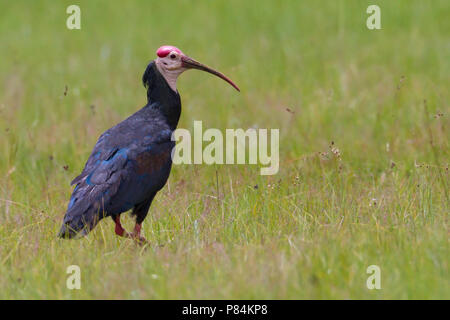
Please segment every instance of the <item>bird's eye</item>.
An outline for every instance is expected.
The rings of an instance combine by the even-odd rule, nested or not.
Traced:
[[[175,54],[171,54],[170,57],[171,59],[175,59],[176,57],[176,55]]]

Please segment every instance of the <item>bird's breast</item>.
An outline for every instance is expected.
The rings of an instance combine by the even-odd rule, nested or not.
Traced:
[[[166,146],[168,147],[162,149],[155,152],[151,149],[145,152],[139,154],[136,159],[136,172],[140,175],[152,175],[157,174],[169,165],[171,165],[171,150],[170,146]]]

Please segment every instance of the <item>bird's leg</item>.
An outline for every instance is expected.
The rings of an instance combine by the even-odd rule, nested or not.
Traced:
[[[140,245],[147,243],[147,241],[144,237],[140,235],[141,233],[141,228],[142,224],[136,222],[133,233],[132,232],[131,237],[137,241]]]
[[[124,230],[124,229],[121,224],[120,219],[120,215],[117,215],[114,220],[115,222],[115,232],[118,236],[125,237],[130,237],[130,234]]]
[[[136,222],[134,230],[130,237],[134,238],[140,245],[142,245],[148,242],[147,241],[142,235],[141,237],[141,227],[144,220],[147,214],[152,201],[156,193],[152,193],[148,199],[137,205],[133,208],[133,212],[132,214],[136,216]]]
[[[140,236],[141,230],[141,224],[137,223],[136,224],[133,233],[129,233],[125,231],[125,230],[122,226],[120,220],[120,215],[118,215],[114,218],[115,224],[115,232],[118,236],[125,237],[133,239],[139,243],[141,245],[145,244],[147,242],[145,238]]]

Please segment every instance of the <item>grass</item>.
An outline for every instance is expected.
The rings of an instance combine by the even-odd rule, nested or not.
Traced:
[[[15,1],[2,4],[0,12],[0,283],[0,298],[7,299],[133,299],[225,298],[244,299],[328,299],[449,299],[448,201],[450,49],[449,1],[375,1],[381,8],[382,30],[369,31],[366,27],[366,7],[374,1],[232,1],[197,2],[183,1],[125,1],[77,1],[82,11],[82,30],[72,31],[65,27],[67,1]],[[280,172],[274,176],[260,176],[258,166],[236,165],[175,165],[167,186],[157,195],[144,225],[144,234],[152,244],[144,249],[114,235],[112,219],[103,220],[88,237],[75,241],[63,241],[56,238],[72,189],[68,184],[81,170],[99,134],[143,106],[147,97],[139,78],[161,44],[174,44],[191,56],[226,73],[242,88],[240,95],[223,82],[195,70],[181,76],[178,86],[184,105],[179,127],[192,129],[194,120],[202,120],[204,128],[280,128]],[[82,290],[66,289],[66,267],[79,264],[82,275]],[[381,267],[381,290],[366,289],[366,267],[374,264]],[[126,216],[126,227],[130,229],[134,221]]]

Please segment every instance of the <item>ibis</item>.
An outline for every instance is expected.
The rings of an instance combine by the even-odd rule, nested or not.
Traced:
[[[67,239],[80,237],[88,234],[103,217],[111,217],[115,224],[115,233],[119,236],[132,238],[142,244],[147,242],[141,234],[142,224],[156,195],[166,185],[172,166],[171,154],[176,143],[170,138],[177,127],[181,112],[181,101],[176,85],[178,77],[186,70],[193,69],[205,71],[221,78],[239,91],[238,87],[225,75],[191,58],[174,46],[162,46],[156,51],[157,58],[149,63],[142,77],[143,84],[147,90],[147,104],[131,116],[101,134],[90,155],[81,173],[71,183],[74,187],[58,236]],[[121,214],[131,209],[135,220],[135,226],[131,234],[123,229],[120,219]]]

